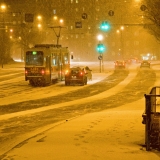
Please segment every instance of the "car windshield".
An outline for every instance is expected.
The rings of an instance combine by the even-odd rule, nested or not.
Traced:
[[[80,72],[82,70],[79,68],[71,68],[71,74],[76,74]]]

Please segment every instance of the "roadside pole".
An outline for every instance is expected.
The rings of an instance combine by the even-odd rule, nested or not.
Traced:
[[[103,58],[101,53],[98,57],[100,63],[99,68],[100,66],[100,73],[102,73],[102,60]]]

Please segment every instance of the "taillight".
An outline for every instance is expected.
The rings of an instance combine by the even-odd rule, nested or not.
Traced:
[[[45,74],[45,71],[43,70],[41,70],[41,74]]]
[[[25,74],[28,74],[28,72],[29,71],[25,70]]]
[[[80,72],[80,75],[83,75],[83,72]]]

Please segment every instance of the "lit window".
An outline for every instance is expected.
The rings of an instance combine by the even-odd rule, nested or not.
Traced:
[[[78,3],[78,0],[76,0],[76,3]]]
[[[56,9],[53,9],[53,14],[56,14]]]
[[[71,0],[71,3],[73,3],[73,0]]]
[[[73,26],[70,27],[72,31],[73,27]]]

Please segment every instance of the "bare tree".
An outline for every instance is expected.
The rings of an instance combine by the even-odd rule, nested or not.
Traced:
[[[160,5],[160,1],[158,0],[145,0],[144,5],[141,6],[141,10],[144,11],[145,16],[147,19],[147,21],[145,25],[145,28],[147,28],[151,34],[155,36],[158,41],[160,41],[160,9],[159,11]]]

